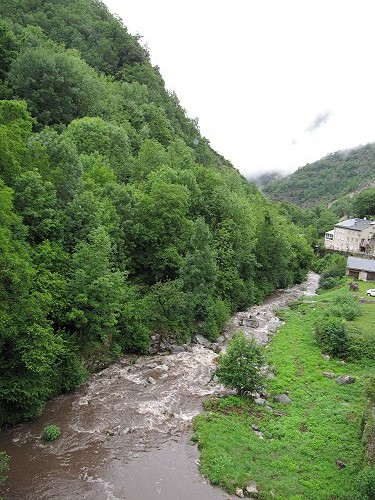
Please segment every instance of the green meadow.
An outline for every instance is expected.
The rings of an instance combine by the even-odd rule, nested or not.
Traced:
[[[371,468],[362,437],[364,414],[368,405],[365,389],[374,370],[374,362],[365,351],[365,357],[359,360],[325,359],[314,337],[314,326],[323,316],[325,311],[347,288],[347,280],[342,287],[295,304],[279,312],[285,323],[267,348],[268,363],[277,377],[267,382],[267,408],[255,404],[251,398],[234,396],[206,400],[204,413],[196,417],[194,424],[195,432],[193,439],[197,441],[200,449],[200,467],[202,474],[231,493],[255,480],[258,486],[260,499],[337,499],[372,498],[361,491],[361,482],[358,478],[361,470]],[[375,300],[373,304],[360,304],[361,315],[352,322],[363,335],[375,337]],[[349,375],[356,378],[355,383],[340,386],[335,379],[323,376],[321,372],[333,372],[336,376]],[[273,403],[273,396],[280,393],[287,393],[292,402],[288,404]],[[362,284],[357,296],[362,294]]]

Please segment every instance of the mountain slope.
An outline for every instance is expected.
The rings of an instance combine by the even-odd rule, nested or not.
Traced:
[[[273,200],[284,200],[292,202],[303,207],[307,207],[322,203],[326,204],[357,190],[360,185],[367,186],[371,185],[375,179],[375,142],[354,149],[335,152],[311,164],[307,164],[288,176],[270,183],[264,189],[264,193]]]

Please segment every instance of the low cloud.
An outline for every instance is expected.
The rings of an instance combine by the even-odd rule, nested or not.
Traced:
[[[318,129],[328,121],[331,115],[331,112],[326,111],[328,112],[318,113],[310,124],[306,129],[306,132],[310,132],[311,133]]]

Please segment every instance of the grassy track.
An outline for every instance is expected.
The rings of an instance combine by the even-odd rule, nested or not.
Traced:
[[[364,360],[360,362],[343,364],[340,360],[324,360],[312,334],[313,323],[338,292],[333,291],[318,296],[315,303],[304,303],[295,308],[281,311],[286,322],[267,349],[269,364],[275,367],[276,378],[269,382],[268,390],[271,395],[288,392],[293,404],[282,405],[272,402],[272,396],[268,400],[273,412],[253,404],[249,399],[233,396],[216,400],[209,400],[206,404],[207,412],[195,418],[195,436],[201,451],[201,472],[213,482],[232,492],[252,481],[258,483],[261,499],[343,499],[352,500],[355,496],[357,475],[364,463],[364,453],[361,441],[361,421],[365,406],[364,385],[369,376],[374,372],[373,362]],[[323,371],[333,372],[337,375],[349,374],[356,378],[356,383],[348,385],[338,385],[335,380],[322,376]],[[367,313],[356,320],[357,324],[370,322]],[[263,434],[263,440],[252,430],[251,425],[256,425]],[[346,465],[342,468],[337,467],[336,460],[340,460]],[[372,318],[375,312],[375,303]]]

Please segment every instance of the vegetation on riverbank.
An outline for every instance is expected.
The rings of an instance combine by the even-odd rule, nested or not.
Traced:
[[[94,371],[102,368],[128,352],[143,353],[148,351],[150,336],[155,333],[182,343],[198,332],[214,340],[232,312],[258,302],[274,290],[304,280],[313,251],[300,230],[235,169],[230,163],[212,149],[200,132],[197,121],[188,117],[174,93],[167,90],[157,67],[153,67],[147,50],[102,3],[92,0],[15,0],[0,2],[0,244],[0,427],[40,415],[48,398],[76,388]]]
[[[212,482],[232,492],[238,487],[242,488],[253,481],[258,484],[260,499],[360,499],[371,498],[374,458],[371,454],[371,441],[373,447],[374,433],[373,422],[369,424],[368,400],[374,380],[374,362],[370,354],[360,349],[360,360],[354,354],[346,360],[324,357],[313,332],[317,324],[347,289],[347,279],[339,288],[319,294],[312,300],[298,302],[288,309],[283,310],[279,313],[286,322],[268,346],[268,362],[276,374],[275,378],[269,380],[266,404],[269,408],[254,404],[252,398],[235,396],[207,400],[206,412],[194,419],[195,439],[200,445],[200,471]],[[356,325],[358,335],[374,337],[374,319],[371,326],[366,313],[367,305],[360,305],[362,313],[352,323]],[[273,396],[280,393],[287,393],[292,402],[288,404],[274,403]],[[336,383],[337,376],[349,375],[355,378],[355,382],[347,385]],[[333,378],[324,377],[323,372],[329,372]],[[363,293],[364,282],[357,294]]]

